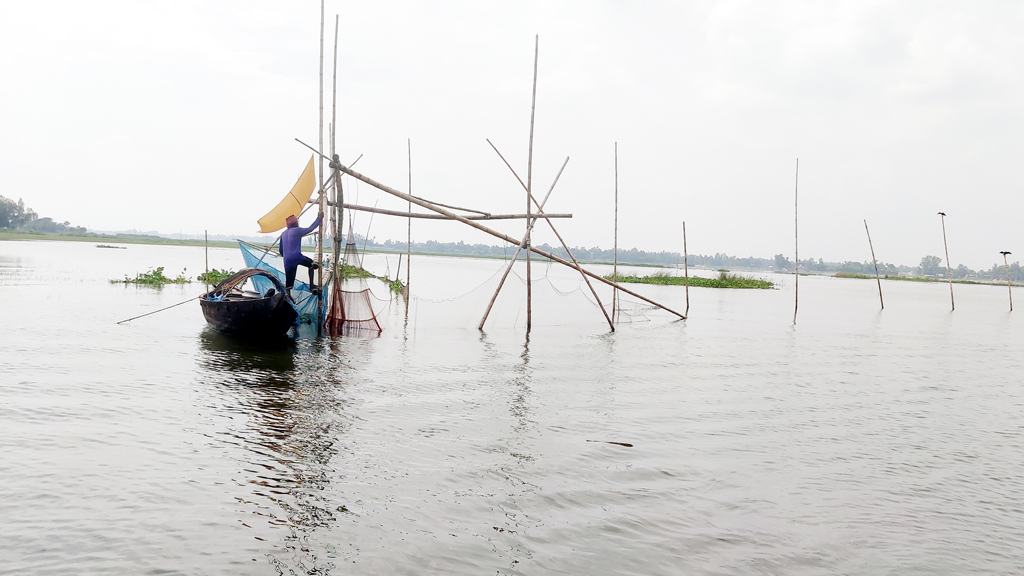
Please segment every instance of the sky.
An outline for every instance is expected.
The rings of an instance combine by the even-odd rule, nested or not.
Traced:
[[[545,193],[566,156],[570,159],[546,209],[574,215],[555,224],[570,246],[612,247],[618,143],[619,246],[682,252],[681,222],[686,221],[688,252],[745,256],[793,255],[796,162],[799,157],[799,256],[835,261],[871,259],[863,222],[867,219],[878,260],[914,265],[926,254],[943,255],[941,211],[945,211],[951,263],[980,269],[1001,260],[1000,249],[1024,254],[1024,176],[1019,168],[1024,152],[1024,4],[1012,2],[732,1],[708,2],[351,2],[327,1],[324,122],[330,123],[334,19],[338,14],[337,147],[344,162],[361,158],[354,169],[404,192],[410,185],[407,141],[411,141],[412,192],[427,199],[499,213],[524,212],[526,194],[485,140],[492,141],[526,180],[535,35],[540,35],[533,167],[534,191]],[[92,229],[254,235],[257,220],[287,193],[312,154],[293,139],[318,142],[320,9],[319,1],[131,2],[3,2],[0,14],[0,195],[22,199],[41,215]],[[460,223],[413,222],[413,239],[498,244],[497,240]],[[354,230],[378,239],[405,239],[405,219],[356,214]],[[402,210],[404,202],[345,179],[346,201]],[[519,238],[525,223],[504,221],[492,227]],[[534,243],[558,242],[539,222]]]

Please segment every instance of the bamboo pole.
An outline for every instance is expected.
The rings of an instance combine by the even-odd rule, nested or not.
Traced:
[[[324,211],[325,194],[323,190],[325,181],[323,156],[324,144],[323,81],[324,55],[324,26],[325,22],[324,5],[324,0],[321,1],[320,43],[319,94],[319,151],[320,155],[319,168],[319,180],[321,185],[319,213]],[[324,224],[321,219],[318,230],[316,255],[318,301],[317,316],[317,335],[321,334],[324,321],[323,314],[323,297],[322,293],[323,281],[322,258]]]
[[[208,281],[203,283],[208,284],[209,276],[208,253],[208,230],[204,230],[204,242],[205,264],[205,279]]]
[[[353,204],[343,204],[342,208],[355,211],[367,212],[399,217],[439,220],[452,220],[445,215],[398,211],[386,209]],[[551,213],[539,214],[534,212],[529,215],[525,214],[493,214],[486,216],[464,216],[470,220],[482,221],[491,220],[538,219],[570,219],[574,215],[566,213]],[[334,202],[329,202],[329,206],[334,206]],[[316,204],[315,200],[310,203]]]
[[[546,218],[548,225],[572,261],[576,269],[580,272],[582,277],[591,291],[602,313],[608,322],[611,330],[614,332],[615,328],[611,318],[603,305],[601,300],[589,279],[583,272],[579,264],[566,243],[550,220],[552,216],[543,212],[543,205],[537,203],[535,198],[531,194],[531,198],[538,209],[536,218]],[[510,164],[491,141],[487,139],[488,143],[508,168],[525,190],[526,186]],[[569,158],[567,157],[555,180],[556,183]],[[553,183],[548,193],[545,197],[545,204],[553,189],[555,184]],[[512,262],[514,263],[519,251],[518,249],[513,257]]]
[[[527,246],[528,236],[537,219],[535,218],[527,220],[528,231],[520,242],[503,275],[492,297],[478,326],[481,331],[498,296],[522,249]],[[561,174],[562,170],[560,170],[557,175],[542,203],[541,208],[545,204]],[[562,167],[563,170],[568,161],[568,157]]]
[[[951,300],[951,311],[955,311],[955,304],[953,296],[953,291],[951,273],[951,265],[948,254],[948,246],[946,238],[946,234],[944,224],[945,212],[937,212],[941,216],[942,224],[944,245],[947,265],[947,276],[949,284]]]
[[[405,287],[407,303],[408,305],[408,298],[410,287],[411,251],[411,225],[412,217],[410,216],[407,223],[407,262],[406,266],[407,278]],[[411,138],[407,139],[408,159],[409,194],[412,195],[411,155]],[[410,201],[408,205],[408,210],[411,214],[412,210]]]
[[[799,160],[797,157],[796,164],[795,191],[794,196],[794,226],[795,248],[795,260],[794,264],[795,284],[794,323],[796,323],[798,304],[799,265],[798,248],[798,188],[799,166]]]
[[[514,245],[518,244],[517,240],[505,234],[499,232],[440,207],[428,201],[400,192],[400,191],[378,182],[362,174],[339,164],[338,169],[346,174],[375,188],[398,198],[408,200],[419,206],[447,216],[452,219],[457,220],[476,229]],[[619,290],[640,300],[671,313],[681,319],[686,319],[685,315],[679,313],[661,304],[621,286],[616,282],[610,281],[582,267],[581,271],[589,277]],[[575,269],[570,262],[531,245],[527,248],[532,252],[555,262]]]
[[[1008,251],[1002,251],[1000,252],[1004,257],[1004,266],[1006,271],[1008,292],[1009,298],[1009,309],[1012,313],[1012,293],[1011,284],[1008,265],[1007,255],[1012,253]]]
[[[526,212],[529,217],[531,210],[532,176],[532,162],[535,118],[537,78],[539,50],[539,35],[535,35],[535,55],[532,96],[528,164],[526,199]],[[526,255],[526,278],[527,300],[527,334],[529,334],[532,326],[532,284],[530,250]],[[530,234],[532,229],[531,220],[527,219],[526,232],[526,245],[528,249],[531,241]]]
[[[874,268],[876,276],[876,280],[878,287],[881,309],[885,310],[884,309],[884,302],[882,296],[882,292],[880,282],[880,278],[878,270],[877,263],[873,249],[873,245],[871,239],[869,230],[865,218],[864,223],[869,243],[869,247],[871,251]]]
[[[684,312],[688,317],[689,301],[689,295],[688,290],[689,286],[688,279],[688,257],[686,237],[686,230],[685,221],[683,221],[682,226],[684,249],[684,266],[685,284],[686,306],[686,311]]]
[[[613,277],[616,283],[618,283],[617,264],[617,226],[618,204],[618,177],[617,154],[617,142],[615,142],[614,149],[614,170],[615,174],[614,187],[614,215],[613,248]],[[613,289],[612,308],[612,319],[614,323],[618,321],[616,314],[617,310],[618,293],[617,289]]]

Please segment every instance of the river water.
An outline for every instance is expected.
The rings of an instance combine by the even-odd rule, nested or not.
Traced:
[[[584,285],[565,270],[534,264],[533,331],[526,340],[522,266],[515,271],[483,333],[475,328],[500,273],[502,261],[413,257],[411,305],[388,299],[382,284],[372,284],[384,331],[379,338],[318,339],[307,330],[280,346],[247,346],[208,331],[196,301],[119,326],[116,321],[180,302],[203,291],[199,284],[151,289],[108,282],[156,266],[193,276],[205,266],[202,248],[134,245],[110,250],[88,243],[0,241],[0,574],[1007,574],[1024,572],[1024,389],[1021,385],[1024,312],[1008,313],[1005,287],[956,285],[956,312],[950,312],[948,285],[884,281],[886,309],[880,312],[874,281],[801,277],[799,318],[794,325],[792,277],[774,291],[690,290],[690,318],[684,322],[623,297],[624,323],[612,334]],[[682,287],[634,287],[680,312],[687,308]],[[211,249],[210,266],[241,267],[238,250]],[[366,267],[394,273],[398,261],[370,255]]]

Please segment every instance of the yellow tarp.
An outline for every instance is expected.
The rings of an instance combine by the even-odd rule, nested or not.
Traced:
[[[260,226],[260,232],[265,233],[277,232],[286,226],[285,219],[290,215],[299,216],[306,205],[316,187],[316,183],[313,156],[289,193],[282,199],[278,205],[264,216],[257,221]]]

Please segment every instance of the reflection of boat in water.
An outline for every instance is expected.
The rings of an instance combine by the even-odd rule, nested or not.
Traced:
[[[245,268],[222,281],[211,291],[200,297],[200,304],[207,322],[216,331],[234,336],[249,338],[264,338],[284,335],[294,324],[300,313],[286,295],[283,283],[270,272],[254,268]],[[259,291],[243,291],[240,286],[248,281]],[[257,282],[268,285],[267,289],[259,290]]]

